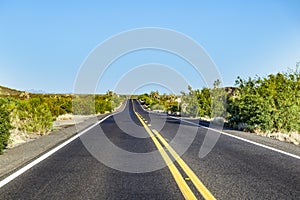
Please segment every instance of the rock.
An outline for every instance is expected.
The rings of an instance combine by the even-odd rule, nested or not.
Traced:
[[[8,146],[6,147],[11,148],[12,148],[19,145],[24,143],[28,141],[27,135],[26,134],[22,132],[17,130],[18,129],[13,129],[11,132],[9,140],[10,140]]]
[[[299,145],[299,142],[294,138],[290,138],[290,142],[296,145]]]
[[[294,132],[290,134],[290,142],[296,145],[299,145],[300,143],[300,134],[295,132]]]
[[[61,115],[56,118],[57,121],[71,120],[75,117],[71,114],[63,114],[65,115]]]
[[[285,141],[287,139],[281,134],[276,137],[279,141]]]

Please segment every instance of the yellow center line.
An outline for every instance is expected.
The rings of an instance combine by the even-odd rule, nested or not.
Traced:
[[[143,125],[146,131],[147,131],[160,153],[168,167],[175,180],[185,199],[197,199],[187,184],[177,168],[176,167],[163,148],[155,136],[141,118],[137,112],[135,112],[136,115],[140,121]]]
[[[206,200],[215,200],[215,198],[211,193],[192,170],[181,158],[177,153],[161,135],[159,132],[154,129],[151,131],[146,124],[141,118],[140,114],[136,112],[135,111],[134,106],[132,101],[133,109],[134,111],[137,116],[147,131],[150,135],[153,141],[156,140],[156,141],[160,147],[164,152],[168,158],[168,162],[165,160],[167,164],[171,162],[173,163],[169,157],[165,152],[163,148],[159,142],[156,138],[157,137],[161,142],[167,149],[177,162],[179,165],[187,175],[188,177],[192,182],[196,188]],[[153,136],[153,132],[154,134],[155,136]],[[174,167],[177,169],[175,166]]]
[[[174,164],[170,158],[167,154],[164,149],[155,136],[144,121],[142,119],[139,113],[135,112],[134,106],[132,101],[133,109],[133,110],[135,114],[142,124],[150,136],[161,155],[168,167],[171,173],[177,184],[185,199],[197,199],[187,184],[185,180],[182,176],[179,171]]]
[[[197,189],[202,195],[205,199],[210,200],[215,200],[215,198],[205,186],[199,179],[195,173],[192,170],[181,158],[176,152],[166,141],[156,130],[153,130],[153,131],[156,136],[168,150],[170,153],[172,155],[179,165],[181,167],[191,180]]]

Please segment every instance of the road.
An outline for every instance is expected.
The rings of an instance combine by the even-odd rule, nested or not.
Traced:
[[[203,158],[199,158],[199,151],[207,131],[205,127],[200,127],[163,115],[146,112],[136,100],[128,100],[123,111],[109,117],[67,145],[5,185],[0,190],[0,199],[196,199],[300,199],[300,160],[232,137],[221,135],[211,152]],[[120,149],[126,150],[126,154],[119,153]],[[109,146],[111,142],[116,148]],[[177,159],[174,163],[169,161]],[[100,128],[103,134],[99,133]]]

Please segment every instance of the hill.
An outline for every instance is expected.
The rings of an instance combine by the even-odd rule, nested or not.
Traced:
[[[5,96],[12,96],[19,95],[23,92],[21,91],[20,91],[6,87],[2,86],[0,86],[0,95]]]

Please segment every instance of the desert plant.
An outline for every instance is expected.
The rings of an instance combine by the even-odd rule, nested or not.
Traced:
[[[1,97],[0,102],[0,154],[4,153],[3,152],[3,150],[8,144],[10,133],[11,128],[12,128],[9,115],[9,110],[7,107],[7,99],[2,99]]]
[[[94,95],[77,95],[73,97],[72,107],[73,109],[73,114],[80,115],[88,115],[95,114],[95,102]]]
[[[31,98],[33,99],[25,100],[20,100],[16,105],[11,115],[13,121],[13,125],[19,130],[29,134],[36,133],[34,134],[42,135],[46,134],[51,129],[52,125],[52,116],[49,108],[46,103],[44,103],[38,98]]]
[[[228,112],[230,113],[229,122],[232,126],[237,126],[240,124],[247,124],[246,130],[256,130],[266,132],[291,132],[295,131],[300,132],[300,119],[298,115],[300,111],[300,73],[298,69],[283,73],[272,74],[264,78],[257,77],[244,80],[239,77],[235,82],[239,89],[235,96],[229,98],[228,107]]]

